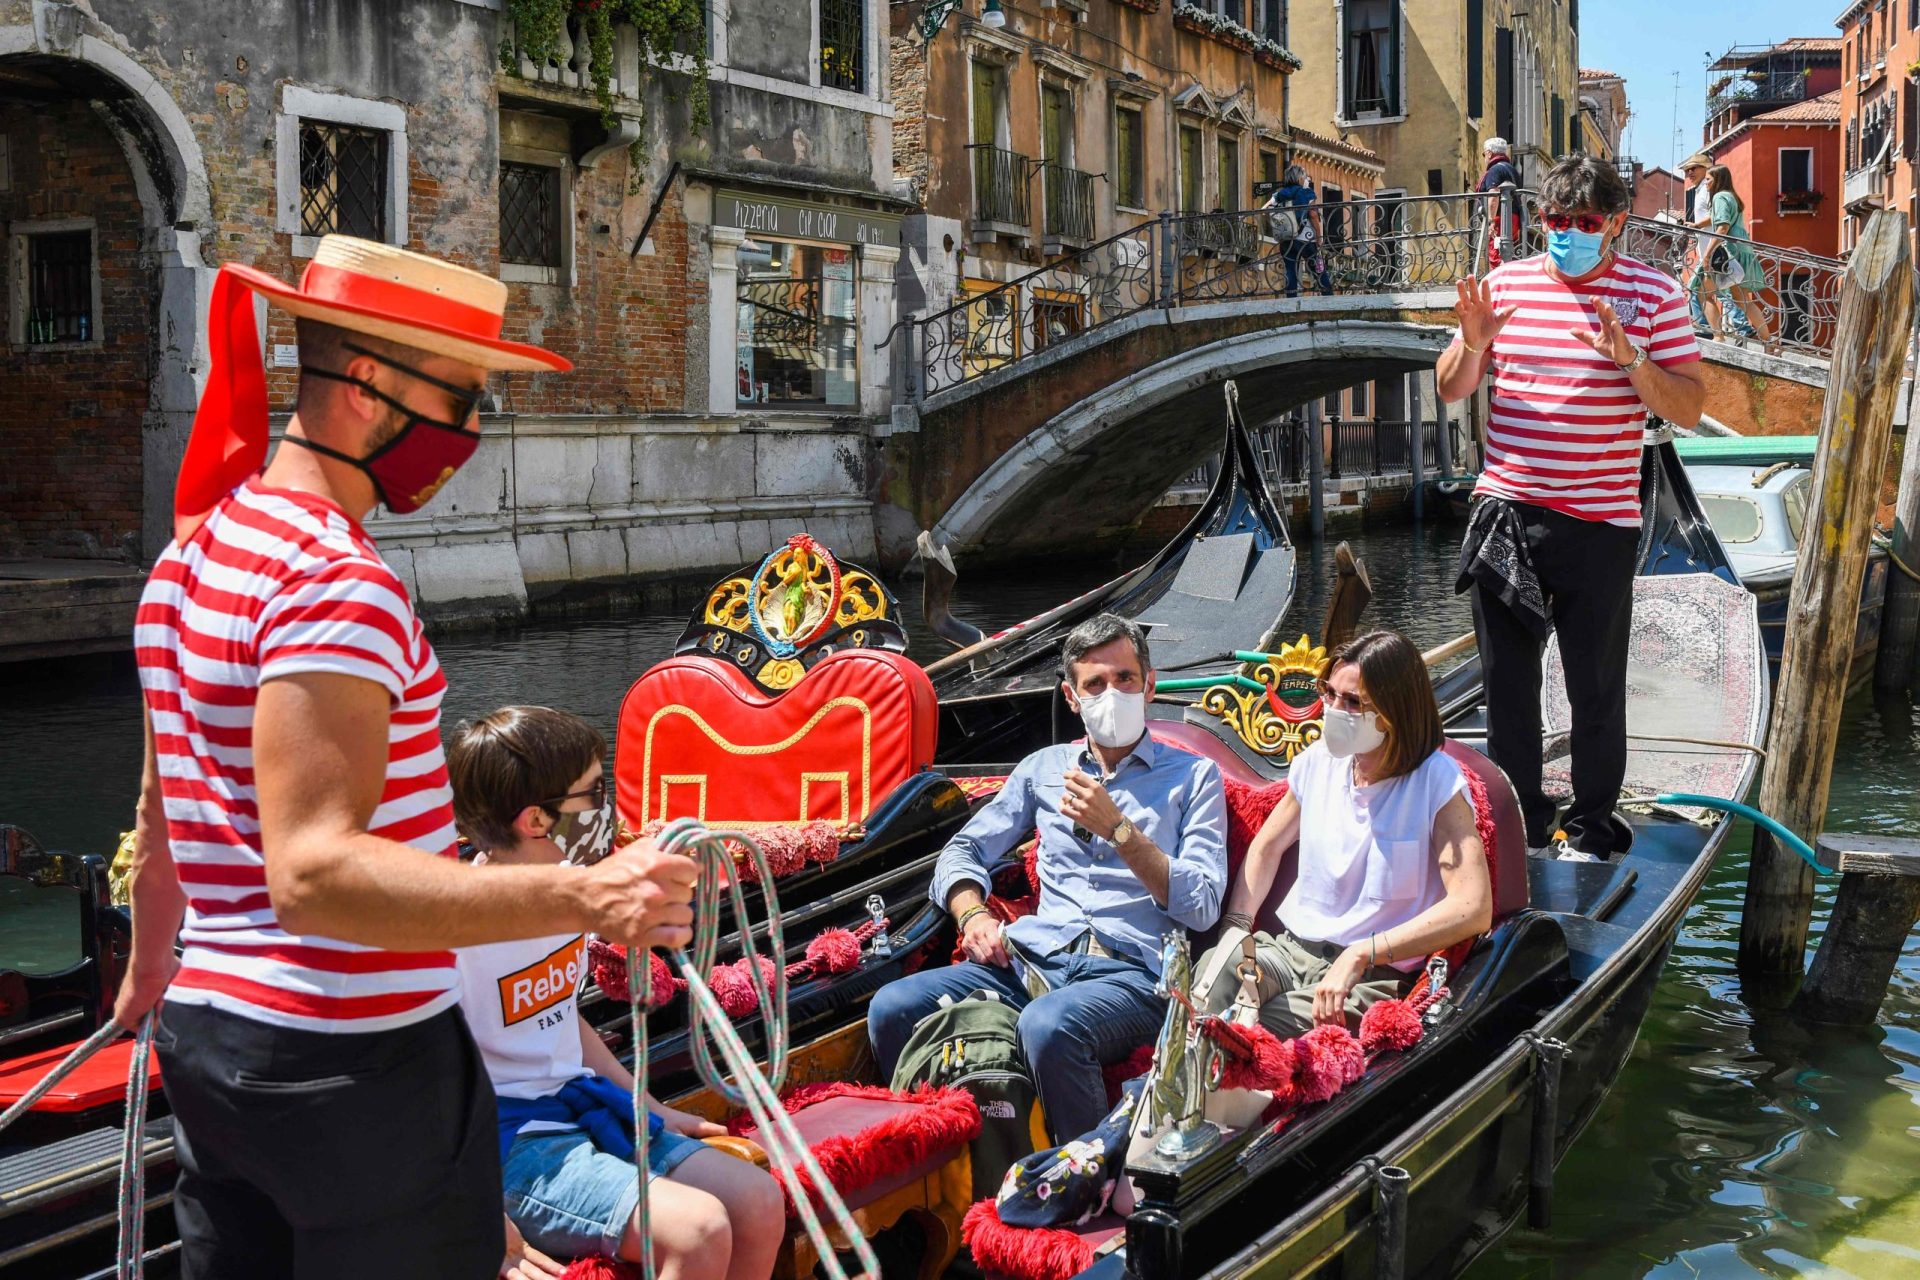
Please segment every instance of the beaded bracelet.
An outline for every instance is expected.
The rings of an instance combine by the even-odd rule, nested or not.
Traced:
[[[957,928],[963,933],[969,921],[977,915],[988,912],[988,907],[983,904],[976,904],[961,913],[957,920]]]

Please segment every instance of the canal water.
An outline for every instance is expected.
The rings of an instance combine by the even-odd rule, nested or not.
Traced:
[[[1473,1280],[1571,1280],[1575,1277],[1887,1277],[1920,1275],[1920,945],[1908,946],[1877,1026],[1861,1032],[1803,1028],[1770,1007],[1778,999],[1745,992],[1733,967],[1748,837],[1737,834],[1682,929],[1639,1042],[1619,1081],[1561,1170],[1551,1232],[1513,1231],[1470,1271]],[[0,668],[0,821],[21,824],[49,846],[108,853],[130,819],[140,761],[139,700],[130,658],[114,657]],[[666,655],[683,622],[678,610],[528,627],[501,635],[448,637],[436,645],[449,678],[448,723],[512,701],[538,701],[579,711],[612,737],[620,696],[639,671]],[[1920,724],[1905,699],[1890,705],[1863,695],[1849,703],[1832,792],[1829,829],[1920,834]],[[1471,626],[1464,600],[1452,594],[1457,527],[1393,528],[1352,536],[1376,588],[1369,620],[1404,630],[1427,648]],[[1112,575],[1112,562],[960,584],[955,611],[987,626],[1014,622]],[[0,964],[23,955],[51,956],[67,944],[65,930],[0,898]],[[1318,623],[1328,587],[1327,557],[1304,547],[1298,617]]]

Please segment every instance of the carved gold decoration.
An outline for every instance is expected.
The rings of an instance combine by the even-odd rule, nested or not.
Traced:
[[[1321,706],[1316,684],[1326,664],[1326,648],[1310,644],[1305,634],[1252,668],[1250,675],[1265,688],[1255,692],[1228,684],[1211,686],[1202,694],[1201,708],[1224,721],[1249,748],[1261,756],[1289,763],[1303,750],[1321,737]]]
[[[834,621],[837,626],[848,626],[860,622],[888,618],[886,593],[879,583],[866,573],[843,569],[841,580],[841,597],[835,610]]]
[[[768,637],[782,645],[798,647],[816,637],[832,617],[836,604],[836,566],[824,550],[807,541],[789,544],[770,555],[753,585],[753,612]]]
[[[794,686],[805,673],[805,669],[799,661],[787,658],[774,658],[765,663],[756,674],[756,680],[770,690],[783,691]]]
[[[704,622],[723,627],[741,633],[749,631],[750,590],[752,584],[746,576],[726,580],[717,586],[709,596],[704,612]]]

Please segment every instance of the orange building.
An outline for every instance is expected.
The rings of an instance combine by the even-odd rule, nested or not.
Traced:
[[[1758,242],[1833,256],[1840,249],[1841,121],[1841,40],[1801,36],[1772,45],[1735,47],[1713,65],[1703,150],[1732,172],[1735,191],[1742,201],[1749,233]]]
[[[1916,95],[1920,87],[1920,11],[1910,4],[1894,4],[1881,0],[1858,0],[1840,15],[1842,58],[1841,108],[1843,132],[1843,161],[1841,249],[1851,249],[1875,209],[1892,208],[1906,212],[1911,224],[1920,208],[1916,200],[1915,160],[1920,151],[1920,128],[1916,128]]]

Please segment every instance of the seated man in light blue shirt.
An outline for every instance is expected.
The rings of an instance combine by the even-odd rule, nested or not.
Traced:
[[[1118,615],[1102,614],[1074,629],[1062,649],[1065,696],[1087,725],[1088,741],[1045,748],[1022,761],[999,792],[943,850],[930,895],[953,914],[967,962],[917,973],[886,986],[872,999],[868,1026],[883,1079],[889,1077],[916,1023],[939,1007],[940,999],[991,990],[1021,1010],[1018,1033],[1055,1140],[1071,1140],[1095,1128],[1108,1109],[1101,1069],[1152,1039],[1163,1018],[1166,1002],[1154,994],[1163,935],[1178,927],[1204,931],[1217,919],[1226,880],[1224,795],[1218,767],[1204,758],[1152,741],[1144,715],[1154,680],[1143,630]],[[1038,828],[1039,911],[1005,927],[984,909],[990,869],[1023,843]]]

